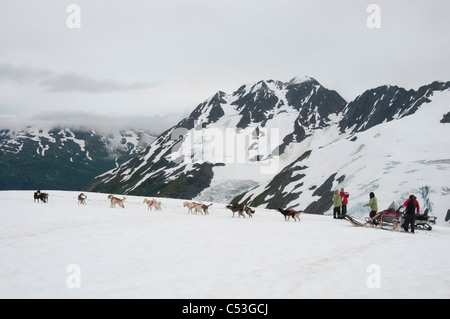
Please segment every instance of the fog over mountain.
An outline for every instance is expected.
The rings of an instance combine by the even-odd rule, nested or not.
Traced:
[[[59,111],[55,112],[51,111],[39,112],[24,116],[0,116],[0,129],[6,129],[19,130],[30,126],[42,129],[49,129],[63,127],[67,127],[77,129],[93,129],[104,134],[115,133],[122,130],[133,129],[144,129],[156,135],[161,133],[179,121],[184,114],[181,114],[168,116],[168,115],[141,116],[138,114],[131,114],[127,116],[121,115],[95,113],[95,109],[94,112],[76,111]]]

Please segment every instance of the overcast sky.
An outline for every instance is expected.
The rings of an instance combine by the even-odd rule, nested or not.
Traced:
[[[187,114],[199,104],[219,90],[231,93],[243,84],[270,79],[288,81],[296,76],[311,76],[327,88],[337,90],[348,102],[367,89],[387,84],[416,89],[435,80],[450,81],[450,18],[450,1],[446,0],[339,0],[163,0],[57,0],[0,0],[0,115],[3,125],[13,116],[17,118],[38,116],[42,118],[42,114],[73,114],[78,111],[118,117],[130,115],[141,120],[147,116],[164,115],[163,119],[156,122],[149,120],[155,127],[168,125],[167,121]],[[371,3],[380,7],[380,28],[369,28],[366,21],[373,13],[366,10]],[[67,11],[70,4],[76,4],[80,10],[78,21],[75,11]],[[80,28],[69,28],[68,24],[80,21]]]

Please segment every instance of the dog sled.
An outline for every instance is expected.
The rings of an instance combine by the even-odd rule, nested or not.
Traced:
[[[368,226],[382,229],[386,229],[394,231],[398,228],[403,228],[404,214],[404,207],[400,206],[396,211],[395,209],[395,205],[393,202],[388,209],[382,211],[377,213],[373,218],[365,218],[364,222],[358,220],[350,216],[346,215],[346,219],[353,225],[357,227],[363,227]],[[437,217],[433,216],[429,216],[429,210],[425,209],[424,214],[416,214],[415,219],[415,229],[430,231],[432,230],[432,226],[429,224],[435,224]]]
[[[387,229],[396,230],[402,221],[402,213],[400,209],[396,210],[392,208],[388,208],[388,209],[377,213],[374,217],[370,218],[366,218],[364,222],[359,221],[351,216],[347,215],[345,217],[350,223],[357,227],[363,227],[367,226],[376,227],[382,229]]]

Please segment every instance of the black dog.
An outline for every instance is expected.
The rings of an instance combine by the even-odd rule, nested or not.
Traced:
[[[43,193],[38,190],[37,192],[34,192],[34,202],[38,201],[36,202],[40,203],[38,202],[40,201],[44,203],[48,203],[48,193]]]
[[[278,211],[284,215],[285,219],[285,221],[289,221],[290,217],[291,217],[296,221],[300,221],[300,214],[304,211],[296,211],[291,208],[284,210],[280,208],[278,208]]]
[[[247,205],[234,203],[234,204],[227,205],[226,208],[231,210],[233,213],[233,217],[236,212],[238,213],[238,217],[243,216],[245,219],[244,211],[250,218],[256,212],[253,210],[248,206]]]

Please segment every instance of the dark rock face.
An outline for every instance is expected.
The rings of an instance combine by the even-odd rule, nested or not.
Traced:
[[[295,189],[300,188],[303,184],[300,180],[306,175],[297,173],[307,168],[306,166],[300,165],[301,162],[309,157],[312,151],[307,151],[295,161],[286,167],[278,174],[272,180],[264,192],[251,201],[251,206],[259,206],[265,204],[267,208],[273,209],[282,208],[286,208],[292,200],[296,199],[301,193],[301,191],[293,191],[289,192],[285,191],[285,188],[292,183],[296,183]],[[245,199],[245,195],[240,197],[244,197],[244,201],[246,204],[250,204],[250,199]],[[266,200],[266,196],[271,199]]]
[[[269,89],[266,82],[261,81],[253,86],[252,90],[248,94],[243,87],[242,87],[232,95],[238,96],[238,99],[231,104],[237,107],[235,108],[240,111],[241,119],[237,126],[239,128],[246,128],[251,123],[260,123],[267,119],[266,114],[270,111],[275,109],[280,106],[279,103],[283,103],[276,95],[276,93]],[[281,89],[280,82],[276,85]],[[258,85],[261,88],[255,89]]]
[[[227,103],[225,102],[227,101],[223,98],[227,95],[223,92],[218,92],[208,101],[204,102],[198,106],[191,114],[188,118],[196,120],[203,114],[207,112],[208,114],[208,119],[207,123],[214,123],[218,120],[223,116],[224,116],[224,112],[221,106],[221,104]],[[185,127],[189,129],[193,128],[193,125]]]
[[[433,82],[432,84],[423,86],[417,90],[408,90],[394,86],[382,86],[374,89],[368,90],[347,105],[343,112],[344,116],[340,123],[340,128],[342,132],[349,129],[353,132],[358,132],[366,130],[385,121],[390,121],[404,117],[415,113],[422,104],[430,102],[429,97],[436,91],[442,91],[450,88],[450,82],[443,83],[441,82]]]
[[[328,210],[332,201],[333,196],[332,185],[337,174],[335,173],[328,178],[319,188],[317,188],[313,194],[313,196],[320,196],[320,199],[311,203],[305,210],[305,213],[316,214],[322,214]]]
[[[443,123],[450,123],[450,112],[449,112],[445,114],[440,122]]]

